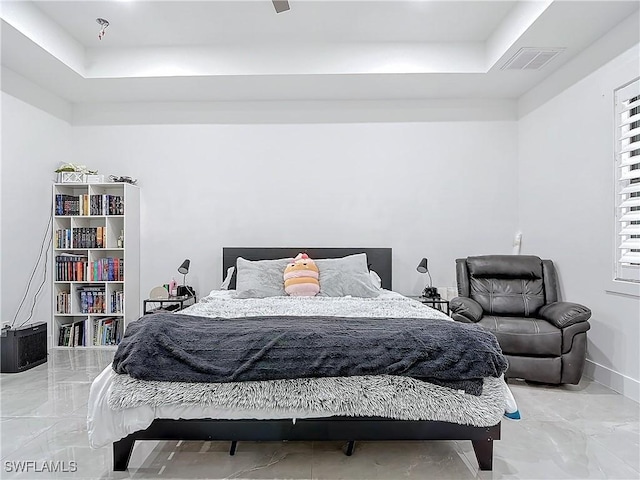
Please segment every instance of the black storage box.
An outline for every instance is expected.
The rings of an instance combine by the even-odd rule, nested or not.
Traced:
[[[47,360],[47,325],[44,321],[37,323],[31,324],[15,329],[3,329],[1,333],[0,342],[0,371],[3,373],[15,373],[24,371],[46,362]]]

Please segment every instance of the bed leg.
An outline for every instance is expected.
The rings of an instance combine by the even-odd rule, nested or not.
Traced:
[[[238,441],[231,441],[231,444],[229,454],[230,456],[234,456],[236,451]]]
[[[345,452],[344,452],[346,456],[352,456],[353,453],[355,448],[355,441],[348,441],[347,446]]]
[[[129,437],[125,437],[125,438],[113,443],[113,466],[114,471],[124,471],[127,469],[130,458],[134,447],[135,439],[129,439]]]
[[[484,439],[482,440],[472,440],[472,443],[474,450],[479,466],[480,470],[492,470],[493,452],[493,439]]]

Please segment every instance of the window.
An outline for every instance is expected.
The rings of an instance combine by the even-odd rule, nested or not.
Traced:
[[[615,91],[615,138],[616,188],[615,200],[616,204],[616,228],[615,279],[633,282],[640,282],[640,78]]]

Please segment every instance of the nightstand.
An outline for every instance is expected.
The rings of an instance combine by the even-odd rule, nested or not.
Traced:
[[[181,310],[188,306],[195,304],[197,301],[196,295],[185,295],[181,296],[171,296],[166,299],[147,299],[143,301],[143,315],[165,311],[171,311],[173,312]],[[153,304],[151,310],[147,310],[147,304]]]
[[[412,299],[419,301],[424,304],[440,311],[446,314],[446,315],[450,315],[449,301],[441,298],[429,298],[421,296],[411,296]]]

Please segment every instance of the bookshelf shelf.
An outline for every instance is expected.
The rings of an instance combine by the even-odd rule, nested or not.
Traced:
[[[52,291],[53,312],[49,343],[50,348],[113,348],[121,338],[129,322],[138,319],[140,315],[139,268],[140,219],[139,214],[140,196],[138,186],[123,183],[106,183],[102,184],[53,184],[53,274]]]
[[[126,283],[123,281],[94,281],[90,280],[86,281],[59,281],[55,280],[53,284],[93,284],[97,283],[114,284],[121,284]]]
[[[110,247],[106,247],[104,248],[88,248],[87,250],[91,251],[100,252],[109,251],[107,252],[116,251],[124,251],[124,248]]]
[[[107,218],[105,217],[114,218],[124,218],[124,215],[54,215],[55,218],[64,218],[62,219],[70,218],[74,218],[78,219],[79,218],[83,219],[86,218]]]

